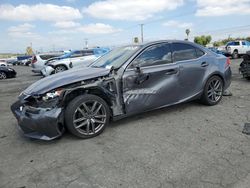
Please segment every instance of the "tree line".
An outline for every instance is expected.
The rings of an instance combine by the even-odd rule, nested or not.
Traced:
[[[213,42],[213,46],[217,47],[220,46],[226,45],[226,43],[230,42],[228,41],[241,40],[245,40],[250,41],[250,37],[239,37],[235,38],[229,37],[226,39],[225,39]],[[210,35],[204,36],[206,35],[201,35],[203,36],[197,36],[194,38],[194,42],[201,45],[205,46],[211,42],[212,38]]]

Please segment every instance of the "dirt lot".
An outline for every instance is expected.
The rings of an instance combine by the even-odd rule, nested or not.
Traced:
[[[210,188],[223,187],[250,187],[250,137],[241,133],[245,122],[250,122],[250,82],[243,79],[238,72],[238,67],[241,60],[232,60],[233,78],[231,89],[233,96],[224,98],[219,105],[211,107],[204,106],[194,102],[175,106],[147,113],[121,120],[110,125],[103,134],[95,138],[87,140],[80,140],[66,133],[62,138],[51,142],[38,141],[25,138],[18,131],[15,119],[9,110],[10,104],[14,102],[21,91],[29,85],[40,78],[31,73],[30,68],[20,66],[14,67],[18,73],[18,78],[0,81],[0,187],[13,188],[28,188],[67,187],[71,188],[106,187],[141,187],[145,188],[164,187],[170,188],[175,187]]]

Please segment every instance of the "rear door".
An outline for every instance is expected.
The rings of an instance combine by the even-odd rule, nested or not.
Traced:
[[[201,92],[203,88],[203,84],[205,80],[205,76],[209,69],[211,61],[212,60],[206,57],[206,53],[204,52],[200,49],[190,44],[182,43],[178,42],[180,43],[175,42],[177,43],[172,43],[173,58],[173,62],[174,62],[179,65],[180,69],[179,80],[180,91],[179,100],[182,101],[189,99]]]
[[[140,112],[149,110],[163,106],[174,103],[178,100],[179,91],[178,80],[179,69],[178,65],[172,62],[171,48],[169,43],[162,43],[153,45],[144,50],[127,68],[124,73],[123,78],[123,97],[126,110],[127,114],[132,114]]]

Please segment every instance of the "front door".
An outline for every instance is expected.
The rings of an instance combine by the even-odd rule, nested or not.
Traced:
[[[179,97],[179,87],[178,82],[179,68],[178,64],[172,63],[172,58],[170,44],[166,43],[162,43],[160,44],[152,45],[143,51],[127,68],[124,73],[123,78],[123,98],[127,115],[128,114],[133,114],[157,108],[177,102]]]

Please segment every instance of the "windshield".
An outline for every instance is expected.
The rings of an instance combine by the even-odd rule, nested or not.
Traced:
[[[123,47],[117,48],[106,54],[94,62],[91,66],[92,67],[110,68],[109,69],[112,67],[116,69],[117,68],[118,68],[130,58],[140,47],[141,46],[125,46],[127,47]]]

